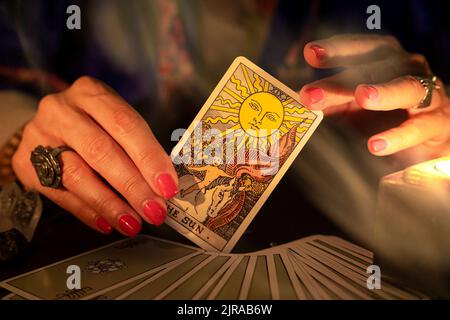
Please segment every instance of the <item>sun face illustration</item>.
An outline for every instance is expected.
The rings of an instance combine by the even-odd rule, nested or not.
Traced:
[[[266,92],[259,92],[251,95],[244,100],[239,111],[239,122],[243,130],[247,133],[255,137],[266,137],[275,131],[279,129],[283,121],[284,115],[283,107],[281,102],[278,98],[271,94]]]
[[[290,130],[294,125],[298,124],[296,141],[300,141],[301,136],[308,128],[315,118],[315,114],[306,109],[299,103],[244,65],[240,64],[203,118],[204,123],[213,124],[222,128],[221,136],[231,138],[231,142],[236,143],[238,150],[244,146],[252,148],[261,148],[266,150],[273,144],[274,140],[278,139]]]

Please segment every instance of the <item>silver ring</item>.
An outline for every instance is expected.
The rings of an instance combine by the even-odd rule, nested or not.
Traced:
[[[74,150],[67,146],[61,146],[56,148],[46,147],[39,145],[32,151],[30,159],[42,186],[47,187],[53,188],[57,189],[61,187],[62,175],[62,165],[58,157],[62,152],[67,151],[72,151]]]
[[[431,77],[427,78],[423,77],[415,76],[414,77],[423,87],[425,90],[425,94],[419,104],[412,108],[415,109],[423,109],[428,107],[431,105],[433,89],[440,89],[440,86],[436,84],[437,80],[437,77],[433,75]]]

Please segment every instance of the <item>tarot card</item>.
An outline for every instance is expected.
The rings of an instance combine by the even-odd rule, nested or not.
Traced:
[[[250,255],[249,260],[244,276],[241,288],[239,295],[239,300],[246,300],[252,281],[258,257],[258,256],[254,255]]]
[[[208,281],[198,290],[192,298],[192,300],[198,300],[200,299],[205,300],[207,296],[208,296],[218,283],[227,270],[231,268],[236,262],[237,261],[238,262],[242,259],[242,255],[231,255],[230,259],[217,270],[214,275],[212,275]]]
[[[337,237],[331,236],[313,236],[308,238],[308,242],[310,240],[317,243],[320,243],[331,248],[335,251],[342,251],[346,255],[350,255],[351,257],[355,257],[367,263],[373,263],[373,253],[370,251]]]
[[[371,299],[369,292],[364,292],[357,286],[351,283],[350,279],[346,278],[337,272],[330,268],[322,265],[301,251],[297,249],[290,253],[296,259],[304,263],[306,271],[310,274],[317,286],[320,286],[324,294],[321,298],[324,299]]]
[[[293,248],[295,252],[301,251],[308,260],[310,264],[314,264],[315,268],[324,274],[327,274],[329,279],[338,283],[351,292],[355,298],[366,299],[380,298],[387,299],[393,298],[387,292],[367,289],[366,283],[368,276],[366,271],[367,267],[373,263],[370,257],[371,253],[362,248],[336,237],[321,237],[313,237]]]
[[[250,260],[250,255],[244,255],[240,259],[236,260],[224,274],[223,276],[214,288],[207,297],[208,300],[237,300],[243,286],[244,277]]]
[[[176,266],[167,270],[167,272],[161,272],[161,275],[157,275],[146,280],[139,285],[118,297],[117,300],[145,300],[162,299],[169,292],[188,278],[193,273],[192,270],[196,271],[200,269],[217,255],[205,254],[200,254],[191,258]]]
[[[274,256],[271,254],[266,254],[265,257],[267,264],[267,271],[269,279],[269,286],[272,300],[280,300],[280,295],[279,291],[278,280]]]
[[[147,279],[148,278],[142,278],[144,279],[139,279],[134,281],[128,282],[125,284],[121,286],[103,293],[93,297],[89,300],[114,300],[125,292],[135,287]],[[153,276],[163,271],[156,272],[156,270],[153,274],[149,275],[149,277]]]
[[[172,152],[172,158],[179,177],[179,194],[168,202],[168,216],[167,223],[189,239],[205,249],[215,251],[230,252],[252,220],[319,124],[323,116],[321,112],[311,111],[305,108],[298,99],[298,94],[288,88],[273,77],[243,57],[239,57],[232,64]]]
[[[304,263],[298,259],[290,253],[286,255],[292,264],[294,270],[297,277],[297,281],[300,283],[303,290],[306,295],[306,299],[310,300],[311,299],[318,299],[320,300],[329,298],[324,290],[322,289],[308,272]]]
[[[186,280],[180,284],[174,284],[172,291],[166,294],[165,299],[171,300],[192,299],[197,292],[204,287],[204,286],[214,275],[221,274],[225,271],[219,272],[223,266],[229,266],[236,258],[236,256],[230,255],[218,255],[212,259],[207,262],[203,267],[195,272]]]
[[[161,270],[187,256],[200,254],[202,251],[196,248],[148,236],[139,236],[133,239],[126,239],[68,259],[24,274],[2,282],[1,286],[28,299],[60,299],[64,300],[83,299],[89,299],[100,295],[108,291],[112,290]],[[80,275],[81,289],[68,290],[67,285],[67,268],[70,264],[80,267]]]
[[[289,275],[290,270],[292,266],[286,266],[283,262],[281,254],[274,254],[271,259],[273,259],[275,268],[277,285],[277,288],[272,288],[272,295],[275,299],[288,300],[305,299],[305,296],[299,287],[298,287],[296,291],[295,285],[299,286],[298,281],[294,284]],[[291,274],[295,276],[294,271],[292,268]],[[302,292],[297,296],[297,291],[298,291]],[[271,271],[268,272],[271,274]],[[278,289],[278,292],[275,291]]]
[[[155,297],[155,300],[159,300],[164,299],[174,291],[176,291],[174,296],[185,294],[187,291],[183,292],[183,289],[186,290],[185,283],[186,285],[187,280],[198,274],[201,270],[205,269],[213,260],[217,259],[217,254],[208,254],[209,256],[198,264],[193,268],[181,277],[174,282],[168,287],[163,291]],[[169,296],[168,299],[172,299]]]
[[[422,299],[427,297],[407,289],[394,286],[386,279],[382,279],[382,289],[370,290],[367,287],[367,280],[369,275],[366,270],[367,266],[372,264],[371,252],[337,237],[314,236],[305,239],[291,248],[292,251],[299,255],[299,259],[305,261],[305,263],[310,270],[310,274],[319,282],[323,284],[332,292],[338,295],[333,298],[346,299]]]
[[[301,239],[293,242],[262,250],[255,253],[259,255],[264,254],[267,260],[267,266],[269,274],[269,282],[272,294],[272,299],[282,299],[293,300],[298,299],[303,300],[311,298],[307,288],[297,275],[294,265],[289,257],[289,246],[290,246],[301,241]]]
[[[28,300],[14,293],[10,293],[1,298],[1,300]]]

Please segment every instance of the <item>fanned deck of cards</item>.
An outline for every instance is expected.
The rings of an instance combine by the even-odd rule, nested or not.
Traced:
[[[279,246],[248,254],[231,254],[212,252],[149,236],[143,235],[133,239],[126,239],[98,249],[16,277],[2,282],[0,285],[13,293],[3,298],[12,300],[33,299],[57,299],[61,300],[112,299],[120,300],[179,299],[228,299],[232,300],[251,299],[272,300],[283,299],[293,300],[320,299],[422,299],[426,297],[410,290],[398,288],[385,279],[381,280],[381,289],[368,290],[366,268],[374,262],[371,252],[339,238],[331,236],[312,236]],[[78,265],[81,270],[81,289],[68,290],[66,285],[67,275],[66,270],[69,265]]]

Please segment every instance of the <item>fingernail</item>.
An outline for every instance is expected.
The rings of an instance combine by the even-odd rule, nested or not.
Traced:
[[[111,233],[113,229],[111,225],[102,217],[98,217],[96,220],[96,225],[103,233],[107,234],[111,234]]]
[[[137,219],[135,219],[132,215],[128,214],[123,214],[119,219],[119,226],[122,231],[127,235],[130,237],[134,237],[135,236],[140,232],[141,228],[141,226]]]
[[[178,189],[173,179],[170,174],[164,173],[158,176],[156,180],[159,189],[161,194],[162,194],[165,199],[169,199],[176,195],[178,193]]]
[[[373,100],[377,99],[379,95],[378,91],[375,87],[371,86],[364,86],[364,88],[367,94],[368,99]]]
[[[155,201],[149,201],[145,204],[144,209],[144,213],[147,218],[155,225],[157,226],[161,225],[164,221],[166,217],[166,211],[160,204]]]
[[[324,48],[320,46],[316,45],[311,45],[310,48],[314,53],[317,59],[320,60],[326,57],[326,53]]]
[[[371,151],[374,152],[378,152],[382,151],[386,149],[388,145],[386,140],[382,139],[378,139],[370,141],[369,146]]]
[[[324,95],[323,92],[322,88],[312,87],[307,89],[306,88],[305,93],[308,95],[310,104],[314,104],[322,100]]]

